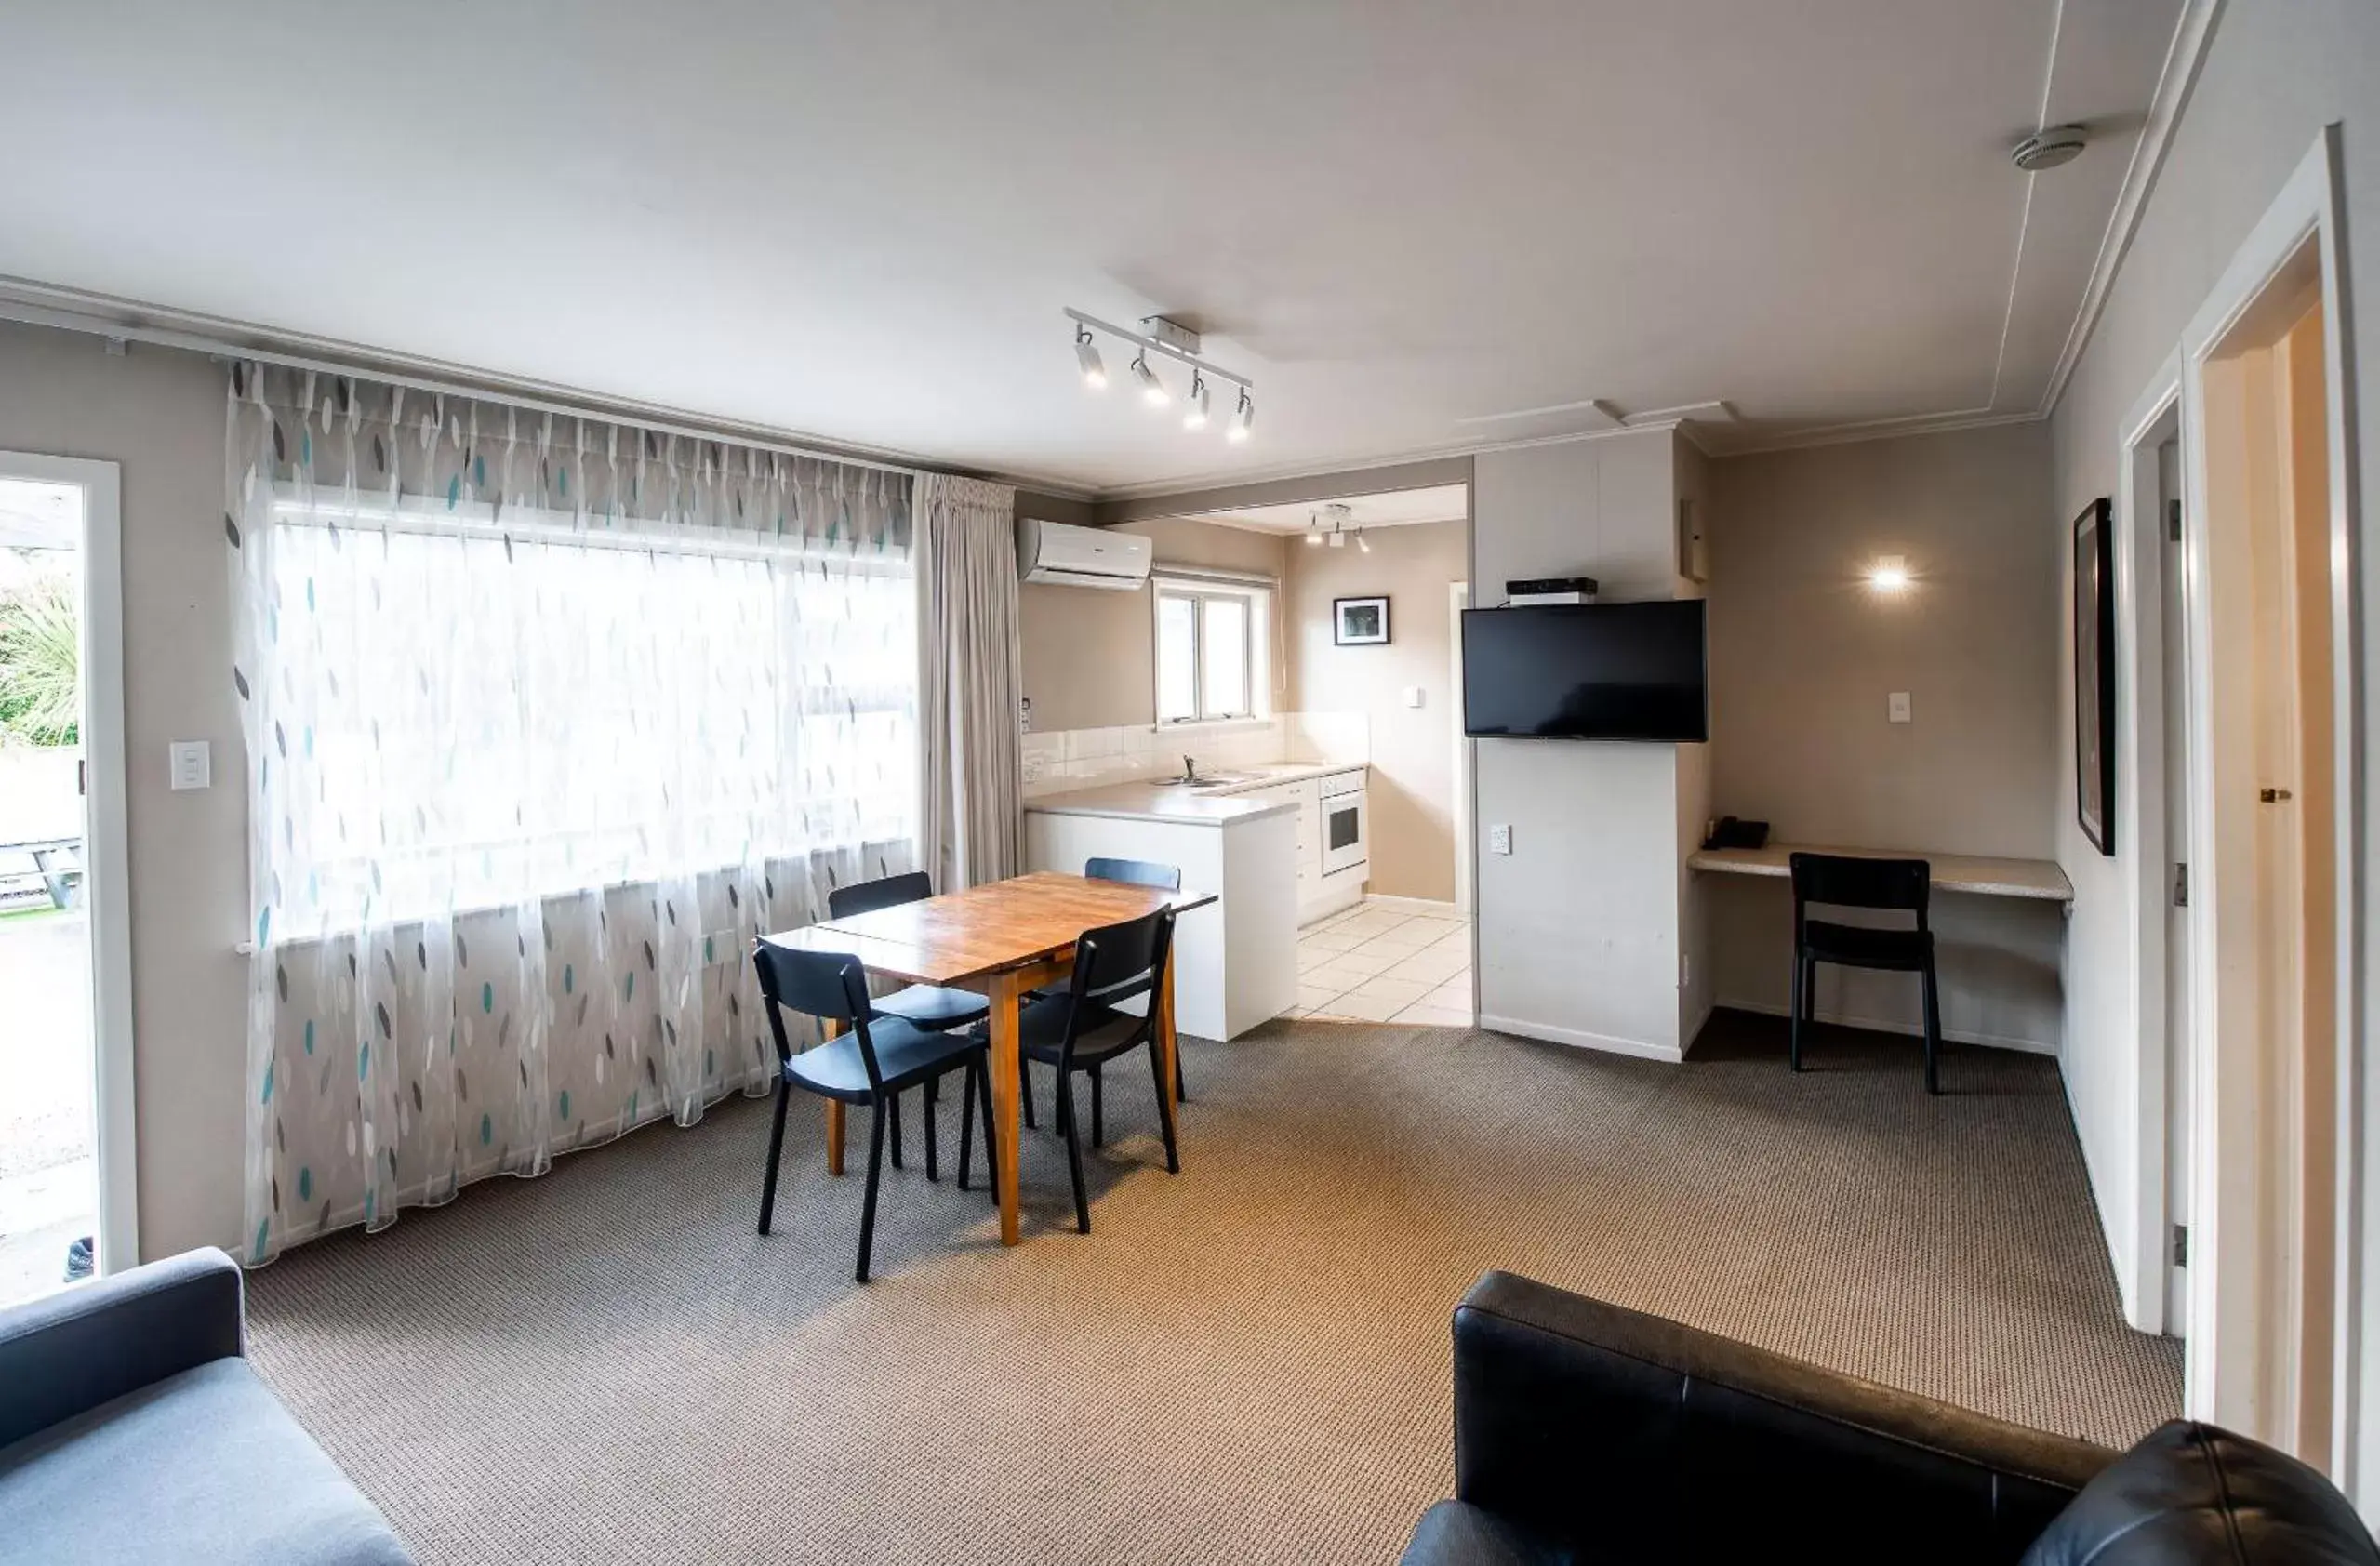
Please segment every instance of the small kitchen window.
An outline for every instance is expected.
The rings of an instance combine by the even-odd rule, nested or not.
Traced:
[[[1259,716],[1270,692],[1269,588],[1163,577],[1156,580],[1154,622],[1156,714],[1160,725],[1223,722]]]

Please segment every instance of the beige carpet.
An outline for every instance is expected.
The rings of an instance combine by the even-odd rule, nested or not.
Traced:
[[[2064,1100],[2048,1060],[1954,1048],[1938,1100],[1921,1094],[1913,1043],[1828,1030],[1806,1076],[1785,1071],[1777,1024],[1723,1014],[1682,1068],[1466,1032],[1311,1023],[1276,1025],[1228,1045],[1190,1044],[1182,1174],[1163,1174],[1145,1080],[1127,1072],[1110,1095],[1112,1148],[1093,1162],[1094,1234],[1072,1233],[1061,1156],[1048,1135],[1029,1135],[1026,1243],[997,1247],[988,1198],[888,1171],[872,1286],[850,1282],[861,1181],[825,1177],[818,1107],[796,1105],[776,1236],[752,1232],[766,1113],[738,1100],[689,1131],[660,1127],[565,1161],[540,1182],[493,1182],[372,1238],[342,1237],[299,1250],[251,1280],[252,1354],[262,1372],[427,1561],[1391,1561],[1417,1512],[1451,1489],[1448,1308],[1481,1269],[1504,1267],[2028,1424],[2121,1443],[2176,1410],[2179,1348],[2123,1328]]]

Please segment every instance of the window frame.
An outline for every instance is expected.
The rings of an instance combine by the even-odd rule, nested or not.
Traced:
[[[1272,640],[1266,618],[1278,588],[1270,582],[1167,574],[1161,570],[1151,577],[1152,714],[1156,728],[1165,730],[1255,722],[1269,715]],[[1242,646],[1245,710],[1218,712],[1211,710],[1206,688],[1207,604],[1217,600],[1232,602],[1243,608]],[[1164,603],[1171,598],[1193,604],[1190,657],[1193,716],[1164,717],[1165,652],[1163,626]]]

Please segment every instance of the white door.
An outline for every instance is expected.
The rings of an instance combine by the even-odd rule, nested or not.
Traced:
[[[115,465],[0,452],[0,1306],[33,1296],[90,1272],[116,1270],[138,1260],[133,1205],[129,952],[123,759],[120,583]]]

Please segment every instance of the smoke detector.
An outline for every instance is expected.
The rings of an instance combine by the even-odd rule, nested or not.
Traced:
[[[2067,125],[2046,128],[2019,142],[2011,152],[2012,162],[2018,169],[2030,173],[2063,166],[2078,157],[2087,143],[2087,134],[2081,126]]]

